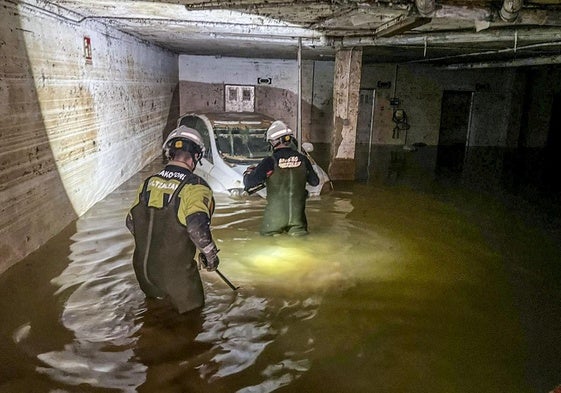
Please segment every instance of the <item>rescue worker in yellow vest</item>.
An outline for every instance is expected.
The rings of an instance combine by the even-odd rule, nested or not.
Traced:
[[[319,179],[307,157],[295,149],[293,131],[283,122],[278,120],[273,122],[267,131],[266,138],[273,148],[272,155],[263,159],[256,167],[250,167],[244,174],[244,184],[246,192],[265,182],[267,193],[267,201],[260,233],[265,236],[269,236],[286,232],[294,237],[308,234],[308,228],[305,210],[305,206],[308,193],[306,189],[306,183],[315,186],[319,184]]]
[[[127,217],[126,224],[135,238],[135,248],[133,256],[133,265],[136,277],[144,293],[151,298],[167,298],[180,313],[191,311],[204,305],[204,292],[197,264],[194,260],[197,248],[206,259],[206,268],[210,271],[216,270],[219,264],[218,251],[211,234],[210,223],[214,208],[214,200],[212,191],[206,182],[193,172],[203,155],[204,145],[200,134],[195,130],[182,125],[169,134],[163,146],[164,152],[169,161],[163,170],[147,178],[139,187],[136,199]]]

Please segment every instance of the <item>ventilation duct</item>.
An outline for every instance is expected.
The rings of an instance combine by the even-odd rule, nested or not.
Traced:
[[[523,0],[504,0],[501,10],[499,12],[501,19],[506,22],[514,22],[517,18],[519,13],[522,8]]]

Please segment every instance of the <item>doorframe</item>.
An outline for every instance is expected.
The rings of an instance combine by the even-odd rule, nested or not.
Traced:
[[[438,139],[437,150],[440,154],[440,151],[446,149],[447,144],[441,144],[442,140],[443,120],[443,114],[446,113],[443,108],[447,107],[445,99],[446,93],[449,93],[450,95],[457,94],[457,96],[463,95],[470,98],[466,100],[466,106],[467,123],[461,123],[465,125],[465,136],[463,135],[451,133],[452,134],[444,134],[452,138],[451,139],[452,145],[460,145],[463,139],[463,156],[461,161],[457,161],[463,167],[466,163],[468,159],[469,149],[471,144],[474,109],[475,91],[471,90],[457,90],[447,89],[442,91],[442,96],[440,110],[440,122],[438,134]],[[437,166],[439,161],[439,157],[437,153]],[[453,143],[455,139],[458,143]]]
[[[466,138],[464,154],[464,163],[466,163],[468,155],[472,130],[473,110],[474,101],[475,93],[474,91],[471,91],[469,107],[468,112],[468,121],[466,134]]]

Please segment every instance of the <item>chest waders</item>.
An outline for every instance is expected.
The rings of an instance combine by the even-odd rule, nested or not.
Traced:
[[[306,168],[303,162],[299,167],[291,168],[279,168],[276,161],[273,174],[267,180],[267,205],[264,212],[264,216],[261,228],[261,235],[268,236],[286,231],[291,235],[297,236],[307,234],[307,222],[305,212],[305,207],[307,195],[306,184]]]
[[[179,204],[179,194],[185,183],[181,183],[173,193],[168,204],[161,208],[148,207],[148,201],[146,197],[146,188],[150,179],[146,179],[140,198],[140,202],[131,210],[134,221],[135,235],[135,249],[133,257],[133,265],[136,276],[142,290],[148,297],[161,298],[167,297],[181,314],[204,305],[204,293],[200,276],[194,258],[196,248],[188,235],[186,227],[180,224],[177,217],[177,208]]]

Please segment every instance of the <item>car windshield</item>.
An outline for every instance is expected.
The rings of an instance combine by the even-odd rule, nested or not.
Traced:
[[[236,124],[238,125],[221,126],[215,126],[215,136],[218,150],[222,156],[226,161],[238,163],[250,163],[258,161],[270,154],[269,144],[265,139],[266,129]]]

